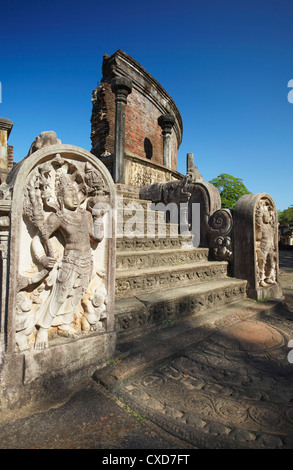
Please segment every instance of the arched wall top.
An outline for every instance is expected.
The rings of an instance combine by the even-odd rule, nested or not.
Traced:
[[[21,246],[21,237],[23,233],[23,221],[25,193],[28,182],[32,183],[31,175],[40,167],[44,170],[44,164],[51,162],[55,165],[68,165],[73,173],[78,175],[79,181],[83,185],[83,177],[79,176],[81,166],[85,172],[85,164],[90,163],[89,169],[93,169],[98,176],[102,178],[103,182],[103,187],[102,192],[106,197],[107,203],[111,213],[108,218],[107,230],[109,230],[110,236],[105,239],[104,256],[105,261],[104,265],[105,269],[107,282],[107,290],[110,300],[108,303],[109,310],[108,323],[109,328],[113,328],[115,263],[115,247],[116,243],[115,226],[116,191],[114,182],[109,172],[102,162],[97,159],[93,154],[81,148],[75,146],[63,144],[46,146],[26,157],[14,167],[9,176],[7,183],[12,189],[11,208],[10,214],[9,269],[7,316],[7,352],[13,352],[15,343],[15,301],[17,292],[22,288],[19,283],[21,282],[21,273],[19,272],[20,260],[24,250],[30,250],[30,246]],[[31,232],[29,236],[34,236]]]
[[[56,154],[60,154],[63,158],[71,158],[76,159],[81,158],[86,161],[88,161],[102,173],[107,183],[113,197],[115,194],[115,185],[110,173],[103,163],[99,160],[93,154],[86,150],[76,146],[65,144],[55,144],[57,145],[48,146],[41,149],[26,157],[14,166],[7,179],[7,184],[14,185],[25,179],[28,175],[37,165],[46,161],[50,156],[55,157]]]
[[[265,198],[269,199],[276,212],[277,212],[276,204],[275,203],[272,197],[267,193],[254,193],[252,194],[247,194],[242,196],[237,202],[234,209],[235,218],[240,213],[242,218],[243,217],[247,218],[254,217],[256,208],[258,203],[260,200]]]

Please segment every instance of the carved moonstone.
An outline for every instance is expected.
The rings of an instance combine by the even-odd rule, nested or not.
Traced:
[[[31,146],[29,150],[28,155],[30,155],[36,151],[44,147],[51,145],[61,144],[61,141],[57,136],[55,131],[45,131],[40,134],[40,135],[36,137]]]

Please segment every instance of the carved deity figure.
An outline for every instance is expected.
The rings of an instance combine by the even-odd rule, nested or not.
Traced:
[[[25,214],[38,230],[31,240],[31,250],[35,261],[39,266],[39,272],[27,282],[30,283],[45,279],[47,296],[40,299],[42,292],[38,298],[38,307],[35,320],[36,333],[35,342],[35,349],[40,350],[47,348],[49,328],[56,327],[59,335],[67,337],[74,337],[78,334],[71,324],[75,311],[81,303],[83,297],[93,278],[93,258],[92,249],[102,241],[104,236],[102,222],[94,226],[99,228],[94,230],[91,195],[96,199],[98,187],[99,175],[94,178],[94,169],[91,167],[91,181],[87,181],[87,175],[88,167],[84,167],[82,171],[74,163],[64,160],[58,154],[51,164],[44,164],[32,175],[28,184],[25,200]],[[55,254],[52,237],[56,237],[61,240],[62,250]],[[93,306],[97,301],[98,292],[92,287],[92,296]],[[38,293],[34,290],[30,298],[35,298]],[[103,211],[96,218],[103,218]],[[101,320],[98,314],[96,321]],[[91,186],[93,179],[96,184]]]
[[[257,257],[258,279],[258,284],[262,287],[276,283],[276,250],[275,227],[275,215],[274,210],[269,200],[261,199],[256,210],[255,222],[256,230],[256,251]]]

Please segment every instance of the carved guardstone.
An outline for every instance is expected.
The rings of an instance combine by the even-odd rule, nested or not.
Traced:
[[[275,204],[271,196],[265,193],[257,193],[245,195],[240,198],[235,206],[234,213],[234,276],[241,279],[247,279],[248,283],[248,295],[253,298],[259,299],[270,298],[282,299],[283,297],[279,281],[278,229],[278,218]]]
[[[87,376],[113,356],[116,345],[116,335],[114,331],[115,247],[115,190],[113,180],[105,167],[90,153],[77,147],[61,144],[51,145],[47,143],[36,152],[31,146],[32,153],[13,168],[6,182],[12,191],[9,234],[10,241],[6,264],[9,268],[5,292],[9,293],[6,299],[2,298],[2,328],[6,333],[3,339],[1,380],[5,380],[6,389],[12,388],[17,390],[12,401],[20,402],[25,394],[30,395],[33,386],[52,393],[49,389],[54,382],[54,395],[63,393]],[[0,393],[0,402],[4,407],[7,395]],[[7,372],[13,367],[12,363],[18,363],[13,376]],[[17,389],[17,382],[27,386]],[[33,400],[43,398],[36,393]]]

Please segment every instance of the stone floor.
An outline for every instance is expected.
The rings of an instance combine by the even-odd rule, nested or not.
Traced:
[[[287,307],[248,301],[210,316],[208,320],[202,318],[166,328],[145,337],[143,342],[134,339],[128,344],[121,344],[119,354],[115,363],[100,371],[65,403],[59,404],[53,409],[28,416],[19,416],[0,425],[0,448],[45,449],[165,449],[181,450],[223,448],[234,449],[289,449],[293,447],[293,366],[288,359],[288,341],[293,338],[293,250],[280,251],[280,280],[286,297]]]
[[[220,328],[212,334],[205,335],[195,344],[190,346],[171,359],[161,361],[155,366],[124,379],[120,377],[114,389],[116,394],[133,409],[146,416],[166,431],[192,445],[201,448],[293,448],[293,402],[292,398],[293,376],[293,365],[288,362],[288,340],[293,337],[292,319],[280,318],[278,313],[270,312],[270,315],[246,317]]]

